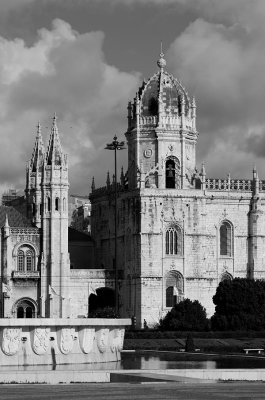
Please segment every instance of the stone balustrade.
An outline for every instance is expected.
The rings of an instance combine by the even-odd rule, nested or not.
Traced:
[[[45,319],[0,319],[0,365],[26,366],[27,365],[53,365],[103,362],[116,361],[120,360],[120,354],[123,346],[125,326],[132,324],[130,319]]]
[[[253,181],[251,180],[239,179],[232,179],[226,178],[228,179],[206,179],[205,184],[206,182],[206,189],[211,190],[222,190],[241,191],[251,191],[252,189]],[[263,181],[260,181],[260,186],[261,190],[264,190],[265,188]]]

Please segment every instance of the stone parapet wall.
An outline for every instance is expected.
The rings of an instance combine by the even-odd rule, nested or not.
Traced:
[[[123,347],[124,334],[125,326],[131,324],[131,320],[127,319],[16,319],[0,319],[0,365],[24,366],[29,365],[50,365],[105,362],[120,360],[120,353]]]

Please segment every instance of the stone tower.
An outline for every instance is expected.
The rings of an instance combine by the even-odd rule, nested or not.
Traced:
[[[26,190],[28,217],[30,217],[33,223],[40,228],[42,233],[41,248],[41,272],[40,295],[40,315],[43,317],[67,317],[69,312],[69,300],[68,291],[69,285],[70,265],[68,251],[68,164],[67,155],[63,153],[60,141],[55,115],[53,119],[51,131],[47,151],[45,153],[39,125],[38,128],[36,141],[31,161],[27,168],[27,181]]]
[[[164,70],[166,63],[162,52],[157,63],[159,71],[146,82],[144,81],[136,95],[133,102],[129,102],[128,109],[128,129],[126,135],[128,143],[128,183],[130,189],[148,187],[162,189],[168,188],[179,189],[190,188],[195,168],[195,150],[197,138],[196,125],[196,109],[195,98],[191,101],[186,91],[180,82]]]

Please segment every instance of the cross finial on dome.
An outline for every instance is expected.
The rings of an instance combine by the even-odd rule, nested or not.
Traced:
[[[163,70],[163,69],[166,65],[166,60],[164,59],[163,46],[162,41],[161,40],[161,46],[160,57],[158,61],[157,62],[158,67],[162,70]]]

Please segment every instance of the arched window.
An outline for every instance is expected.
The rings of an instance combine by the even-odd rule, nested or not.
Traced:
[[[233,278],[231,274],[227,272],[224,272],[221,277],[221,281],[223,281],[227,280],[231,281]]]
[[[172,160],[168,160],[166,163],[166,188],[175,188],[175,162]]]
[[[17,255],[17,270],[20,272],[25,272],[34,271],[35,269],[35,254],[33,249],[26,245],[24,245],[19,248]]]
[[[14,304],[13,309],[13,316],[17,318],[36,318],[37,316],[37,307],[36,303],[32,300],[27,298],[22,298]]]
[[[175,157],[172,156],[166,160],[165,169],[165,187],[168,188],[179,188],[179,179],[180,165],[179,160]]]
[[[232,255],[232,229],[231,224],[227,221],[223,221],[220,227],[220,255],[223,256],[227,256],[231,257]]]
[[[166,244],[166,255],[181,255],[182,253],[182,238],[181,231],[179,227],[170,227],[166,232],[166,236],[165,240]]]
[[[184,292],[184,279],[181,273],[177,271],[172,271],[167,275],[166,280],[166,307],[172,307],[176,304],[183,300]]]
[[[59,211],[59,199],[60,198],[56,197],[55,202],[55,210],[58,211]]]
[[[24,318],[24,308],[22,307],[18,307],[17,310],[17,318]]]
[[[51,211],[51,201],[50,197],[47,197],[47,211]]]

